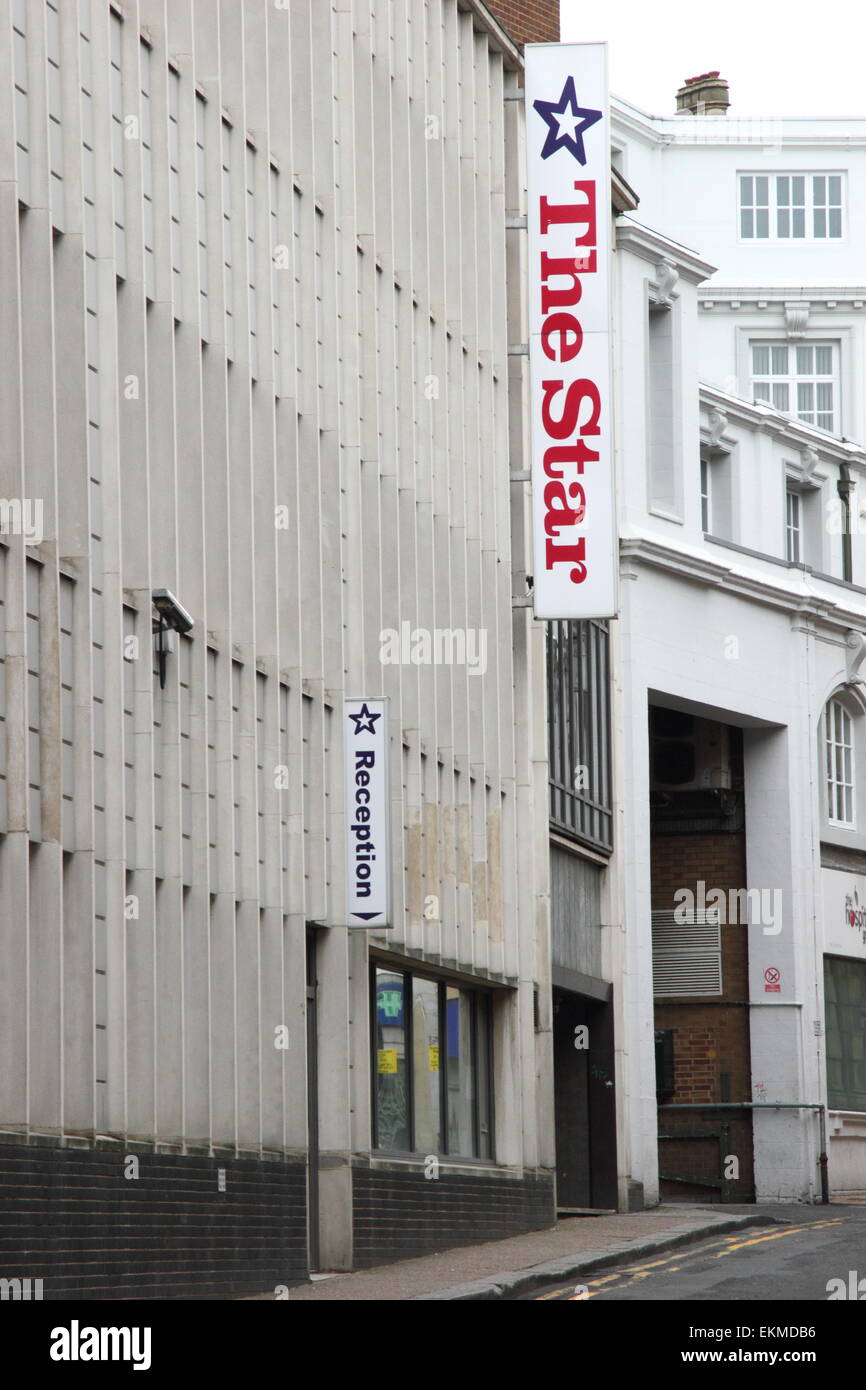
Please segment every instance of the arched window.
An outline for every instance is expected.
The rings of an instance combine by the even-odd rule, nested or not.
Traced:
[[[850,713],[839,699],[832,699],[827,706],[825,716],[825,758],[827,815],[831,824],[853,827],[855,823],[855,774],[854,724]]]

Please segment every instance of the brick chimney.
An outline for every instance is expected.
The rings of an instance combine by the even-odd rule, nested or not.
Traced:
[[[711,71],[687,79],[677,93],[677,114],[725,115],[730,104],[728,82],[721,78],[718,71]]]
[[[528,42],[560,42],[560,0],[485,0],[487,7],[503,27],[514,42],[522,48]]]

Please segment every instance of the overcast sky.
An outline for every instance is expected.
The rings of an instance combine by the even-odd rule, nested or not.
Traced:
[[[604,0],[592,7],[583,0],[561,0],[561,36],[563,41],[608,41],[611,91],[654,115],[673,115],[676,91],[686,78],[717,68],[730,85],[731,116],[866,116],[866,5],[848,0],[822,0],[805,5],[802,0],[715,0],[715,4],[699,0]]]

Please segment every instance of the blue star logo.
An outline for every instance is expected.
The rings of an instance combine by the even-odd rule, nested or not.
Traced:
[[[382,717],[380,713],[375,714],[369,711],[366,702],[362,704],[360,712],[356,714],[350,714],[349,718],[355,722],[355,728],[354,735],[357,736],[362,733],[367,732],[375,734],[375,721]]]
[[[566,148],[582,166],[586,164],[587,157],[584,146],[584,133],[602,119],[602,111],[584,108],[578,105],[573,77],[567,78],[558,102],[536,100],[532,105],[549,127],[540,158],[545,160],[558,150]]]

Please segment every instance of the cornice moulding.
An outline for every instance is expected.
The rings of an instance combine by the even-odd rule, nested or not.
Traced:
[[[622,538],[620,542],[620,561],[656,568],[705,586],[724,589],[776,610],[810,618],[834,632],[844,633],[853,627],[862,627],[866,622],[866,595],[861,608],[841,604],[821,594],[801,588],[797,591],[786,590],[768,579],[736,570],[734,565],[707,559],[694,553],[672,548],[646,536],[637,535]],[[766,556],[764,563],[774,564],[774,557]],[[801,584],[809,583],[804,570]]]
[[[866,304],[866,287],[799,286],[777,286],[769,287],[763,284],[754,286],[736,287],[715,284],[701,296],[701,307],[705,308],[709,303],[733,301],[742,304],[772,303],[775,307],[784,308],[786,302],[795,302],[809,306],[812,311],[820,313],[820,306],[830,302],[851,301],[854,307],[861,308]]]
[[[662,261],[671,261],[681,278],[696,286],[716,272],[716,267],[700,258],[696,253],[628,217],[624,217],[616,223],[616,240],[617,248],[627,249],[641,258],[651,262],[654,268]]]
[[[615,94],[611,100],[611,117],[614,128],[621,128],[651,144],[745,148],[762,151],[785,148],[817,147],[850,149],[866,148],[866,120],[855,118],[698,116],[685,114],[659,116],[644,111]]]
[[[750,402],[731,395],[707,383],[699,383],[699,405],[710,414],[716,412],[728,416],[726,428],[735,420],[754,429],[769,431],[784,436],[794,450],[800,452],[811,448],[820,456],[830,457],[842,463],[866,465],[866,449],[857,443],[841,440],[776,411],[771,406]]]

